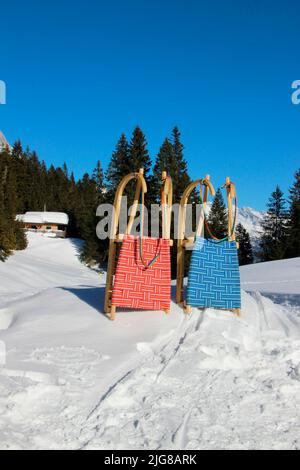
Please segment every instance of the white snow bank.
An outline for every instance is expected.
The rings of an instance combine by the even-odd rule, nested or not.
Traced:
[[[172,303],[171,314],[167,316],[161,312],[118,312],[116,322],[110,322],[102,313],[104,293],[104,279],[80,263],[78,257],[78,241],[50,239],[37,234],[29,234],[29,248],[23,252],[17,253],[4,264],[0,264],[0,340],[6,349],[6,362],[0,370],[0,448],[67,449],[178,448],[182,449],[233,448],[300,448],[299,418],[300,410],[300,326],[298,317],[288,308],[277,305],[257,292],[242,294],[242,316],[238,318],[229,312],[194,310],[191,316],[185,316],[180,307]]]
[[[282,260],[255,264],[241,267],[241,280],[243,289],[251,291],[256,290],[269,293],[300,294],[300,258],[294,258],[292,259]]]
[[[79,249],[82,242],[77,239],[64,239],[50,238],[43,234],[33,233],[27,233],[29,245],[26,250],[17,252],[4,263],[0,263],[0,305],[14,300],[32,295],[39,292],[44,289],[62,285],[73,285],[75,276],[78,283],[78,278],[83,281],[89,278],[90,273],[81,263],[79,259]]]

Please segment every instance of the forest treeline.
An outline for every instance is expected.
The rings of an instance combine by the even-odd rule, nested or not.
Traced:
[[[136,127],[128,141],[126,134],[121,135],[112,154],[108,167],[105,172],[100,161],[96,162],[95,169],[90,173],[85,173],[80,179],[76,180],[72,171],[68,169],[66,163],[61,167],[47,166],[38,156],[35,151],[23,148],[21,142],[17,141],[11,150],[0,152],[0,260],[4,261],[14,250],[24,249],[27,244],[26,236],[21,226],[16,220],[16,214],[22,214],[28,211],[43,211],[45,206],[50,211],[66,212],[69,216],[68,236],[78,237],[84,240],[81,257],[84,262],[105,265],[109,242],[99,240],[96,235],[96,226],[99,220],[96,216],[96,210],[100,203],[113,203],[115,190],[122,177],[131,172],[143,167],[145,178],[148,184],[147,205],[159,202],[162,170],[166,170],[172,176],[174,192],[173,202],[178,204],[184,190],[191,180],[186,159],[179,129],[175,126],[170,136],[164,140],[153,163],[149,154],[146,138],[140,127]],[[268,208],[262,226],[262,233],[256,258],[265,261],[300,256],[300,169],[296,172],[294,183],[290,190],[287,202],[278,186],[273,192],[268,203]],[[227,213],[222,192],[218,190],[209,214],[209,223],[212,231],[220,238],[227,234]],[[239,254],[240,264],[249,264],[253,262],[254,256],[249,234],[240,223],[237,227],[237,236],[240,246]],[[132,201],[135,187],[133,181],[126,190],[129,205]],[[172,250],[172,267],[174,273],[176,262],[176,245]],[[194,202],[198,201],[196,192],[192,198]]]

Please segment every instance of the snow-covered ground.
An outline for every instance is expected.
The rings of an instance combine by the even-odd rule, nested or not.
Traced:
[[[258,291],[270,299],[277,304],[288,307],[290,312],[292,312],[300,317],[300,258],[261,263],[242,267],[241,274],[243,288],[248,291]]]
[[[299,299],[300,259],[242,267],[243,297],[243,310],[240,319],[228,312],[194,310],[191,316],[185,316],[173,302],[170,316],[157,312],[119,312],[114,323],[103,316],[104,277],[82,265],[78,258],[78,242],[73,240],[51,239],[31,233],[29,248],[16,254],[0,267],[0,397],[0,448],[61,449],[144,449],[168,448],[185,449],[293,449],[300,448],[300,332]],[[273,294],[276,303],[269,299]],[[2,353],[5,345],[6,359]]]

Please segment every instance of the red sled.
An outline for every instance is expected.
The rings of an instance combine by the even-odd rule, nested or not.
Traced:
[[[104,310],[114,321],[117,307],[132,309],[155,310],[162,310],[169,314],[171,294],[171,270],[170,247],[173,243],[170,239],[170,234],[172,203],[172,179],[163,171],[162,178],[161,200],[162,204],[162,238],[143,237],[144,213],[144,195],[147,191],[147,186],[143,174],[143,169],[138,172],[128,175],[121,181],[116,193],[114,205],[114,214],[111,231]],[[125,235],[118,234],[121,200],[125,187],[131,179],[137,179],[137,186],[134,201]],[[141,207],[140,236],[134,236],[130,234],[140,201]],[[122,243],[116,266],[116,243]]]
[[[129,235],[124,238],[119,256],[112,295],[112,306],[134,309],[157,310],[169,311],[170,307],[171,289],[170,246],[170,240],[166,239],[159,239],[147,237],[143,237],[143,254],[144,260],[148,265],[153,258],[157,256],[157,258],[153,264],[146,268],[140,257],[140,249],[139,245],[142,241],[137,237]]]

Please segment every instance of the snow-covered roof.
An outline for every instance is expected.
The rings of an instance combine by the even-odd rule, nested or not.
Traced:
[[[33,224],[49,223],[63,225],[68,225],[69,221],[69,218],[67,214],[59,212],[25,212],[27,213],[21,215],[17,215],[17,220],[18,220],[24,223],[35,223]]]

